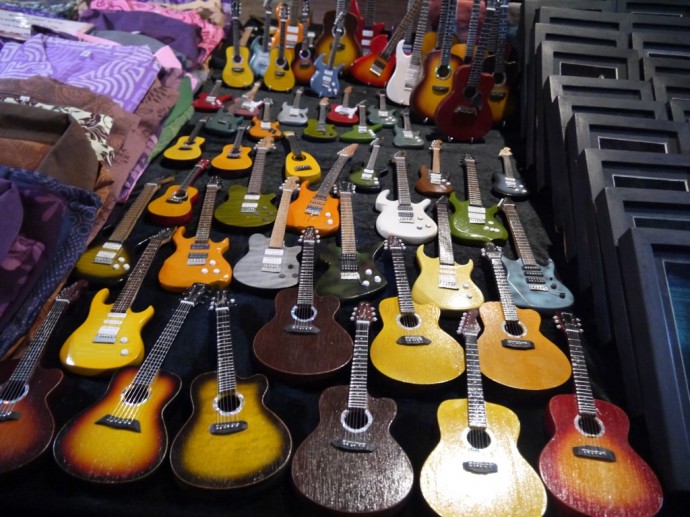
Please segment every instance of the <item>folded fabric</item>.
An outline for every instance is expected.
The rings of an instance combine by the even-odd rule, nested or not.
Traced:
[[[15,184],[10,181],[4,179],[0,179],[0,220],[3,221],[3,229],[0,233],[0,261],[2,261],[7,254],[14,241],[17,237],[21,228],[23,220],[23,209],[20,196],[19,191]]]
[[[179,97],[177,102],[164,122],[156,146],[153,150],[148,158],[149,162],[168,147],[178,134],[181,129],[189,122],[194,115],[195,111],[192,105],[193,99],[193,92],[190,79],[184,76],[179,88]]]
[[[195,11],[205,20],[221,28],[225,26],[226,17],[221,0],[169,0],[165,2],[142,0],[146,3],[153,3],[165,8],[180,11]]]

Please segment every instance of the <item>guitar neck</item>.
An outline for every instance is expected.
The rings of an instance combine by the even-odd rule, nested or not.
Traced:
[[[465,56],[464,63],[470,63],[473,58],[478,29],[481,1],[482,0],[473,0],[473,1],[467,35]]]
[[[367,409],[367,379],[369,334],[370,322],[357,319],[356,326],[349,390],[348,397],[348,408]]]
[[[286,227],[287,215],[293,192],[297,184],[297,179],[293,177],[288,179],[289,183],[284,184],[273,228],[269,242],[269,248],[277,250],[283,249]],[[288,185],[293,185],[289,189]]]
[[[466,169],[468,192],[468,197],[470,205],[477,207],[483,207],[480,188],[477,174],[476,163],[474,159],[468,156],[466,156],[464,161]]]
[[[273,14],[270,8],[270,2],[269,5],[269,9],[265,9],[264,28],[264,32],[262,38],[262,53],[268,53],[270,49],[270,32],[272,16]]]
[[[593,417],[597,417],[597,412],[591,386],[590,378],[588,373],[584,351],[581,339],[582,331],[577,320],[573,314],[565,312],[560,312],[555,318],[560,327],[564,332],[567,338],[572,367],[575,388],[579,414]]]
[[[341,105],[341,107],[346,108],[350,108],[349,104],[350,100],[349,101],[351,91],[351,87],[346,87],[343,93],[343,99]]]
[[[196,164],[180,185],[176,192],[173,195],[173,199],[179,198],[179,192],[181,191],[186,192],[190,185],[195,181],[202,171],[207,167],[207,163],[203,160]]]
[[[410,66],[417,68],[421,67],[421,59],[423,36],[427,32],[428,14],[428,0],[424,0],[419,11],[419,18],[416,26],[415,35],[410,62]]]
[[[233,2],[233,6],[232,25],[232,32],[233,48],[234,56],[237,60],[241,57],[240,50],[240,22],[239,18],[240,4],[239,2]]]
[[[480,366],[479,352],[477,344],[477,335],[465,335],[465,357],[467,381],[468,417],[469,427],[473,429],[487,429],[487,424],[486,410]]]
[[[198,120],[192,131],[183,145],[193,145],[201,129],[206,122],[205,118]]]
[[[369,171],[373,171],[374,169],[377,158],[380,151],[380,142],[377,138],[373,143],[371,153],[365,168],[365,170]]]
[[[309,206],[311,207],[313,202],[321,203],[326,200],[334,185],[340,173],[350,157],[348,156],[340,154],[336,160],[328,173],[322,182],[317,192]],[[312,211],[317,209],[319,214],[322,207],[312,207]],[[308,212],[310,209],[308,206]]]
[[[127,239],[139,218],[154,195],[160,187],[160,183],[146,183],[141,192],[120,221],[108,240],[112,242],[122,243]]]
[[[236,381],[236,375],[231,332],[231,327],[230,308],[227,303],[219,303],[217,300],[215,310],[216,322],[217,357],[218,367],[217,376],[219,393],[235,392],[237,386]]]
[[[476,58],[473,58],[469,76],[466,87],[474,88],[478,85],[480,76],[483,70],[484,57],[487,49],[489,37],[492,29],[495,25],[495,9],[494,0],[488,0],[486,4],[485,20],[482,29],[476,51]]]
[[[523,226],[521,223],[516,207],[511,203],[503,203],[501,208],[507,217],[515,245],[516,249],[518,255],[526,265],[537,265],[537,263],[533,253],[527,236]]]
[[[299,110],[300,108],[301,97],[303,93],[303,89],[299,88],[296,92],[295,94],[295,98],[293,99],[292,108],[294,110]]]
[[[287,140],[290,147],[291,152],[295,158],[295,159],[300,160],[302,157],[302,151],[300,148],[294,133],[295,132],[287,131],[283,133],[283,134]]]
[[[502,152],[500,156],[502,160],[503,168],[506,177],[511,178],[515,178],[515,174],[511,158],[512,154],[508,152]]]
[[[447,68],[450,62],[451,49],[454,35],[455,35],[456,17],[457,8],[455,0],[447,1],[447,7],[444,28],[444,32],[442,38],[440,60],[440,67]]]
[[[509,283],[508,283],[504,267],[500,257],[490,257],[490,259],[492,268],[496,282],[503,312],[504,320],[508,322],[518,322],[519,319],[516,308],[513,301]]]
[[[397,186],[398,196],[398,203],[399,209],[401,208],[412,210],[412,206],[409,186],[407,174],[406,159],[404,153],[397,153],[394,158],[396,169]]]
[[[498,32],[495,53],[495,59],[494,74],[495,76],[504,74],[505,66],[505,43],[507,38],[508,26],[508,18],[509,0],[502,0],[499,9]]]
[[[355,255],[357,250],[353,213],[352,200],[352,192],[348,190],[341,190],[340,195],[341,229],[341,251],[343,255]]]
[[[454,259],[452,243],[452,239],[449,220],[448,207],[448,203],[447,198],[443,195],[436,204],[438,233],[439,255],[439,260],[441,264],[450,266],[454,265]]]
[[[304,239],[302,247],[297,299],[298,311],[305,311],[299,317],[305,321],[311,317],[314,300],[314,276],[315,254],[315,241],[310,239]]]
[[[432,146],[432,162],[431,171],[435,173],[441,173],[440,158],[440,140],[438,145]]]
[[[438,22],[436,37],[435,49],[441,49],[443,45],[443,40],[445,36],[446,32],[447,22],[448,18],[449,0],[441,0],[440,12]]]
[[[254,158],[252,171],[249,183],[248,182],[247,194],[254,195],[260,195],[265,167],[266,156],[268,149],[262,146],[256,148],[256,153]]]
[[[410,119],[409,110],[405,109],[402,113],[403,121],[403,127],[405,134],[410,134],[412,131],[412,125]]]
[[[215,81],[214,85],[209,93],[208,92],[207,98],[215,98],[218,94],[222,85],[222,81],[223,80],[219,79]]]
[[[319,103],[319,115],[318,119],[317,126],[318,131],[322,132],[326,132],[326,111],[327,103]]]
[[[379,111],[381,111],[386,112],[387,110],[386,98],[386,94],[384,91],[380,91],[378,95],[379,99]]]
[[[196,245],[200,249],[207,248],[209,240],[214,207],[219,185],[217,182],[213,181],[207,184],[205,195],[199,217],[197,230],[194,244],[192,250]]]
[[[415,310],[411,294],[409,282],[405,267],[403,252],[401,247],[392,247],[391,252],[398,296],[398,301],[400,314],[404,317],[414,317]]]

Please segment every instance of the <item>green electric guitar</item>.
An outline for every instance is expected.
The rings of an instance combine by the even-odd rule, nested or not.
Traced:
[[[373,106],[369,107],[367,111],[368,117],[368,121],[372,124],[380,124],[384,127],[394,127],[397,122],[397,117],[395,109],[389,109],[386,104],[386,94],[385,90],[380,90],[378,94],[379,101],[377,109]]]
[[[333,124],[329,124],[326,122],[327,110],[329,103],[328,98],[324,97],[319,101],[319,114],[318,119],[308,119],[307,124],[303,132],[303,139],[318,142],[331,142],[337,140],[338,134]]]
[[[358,105],[359,113],[359,123],[352,126],[350,130],[344,133],[340,136],[340,140],[344,142],[369,143],[376,139],[376,131],[378,131],[384,126],[381,124],[367,124],[366,115],[366,103],[361,101]]]
[[[387,171],[387,167],[377,171],[375,165],[381,145],[382,138],[377,138],[370,143],[371,153],[368,162],[365,164],[363,163],[352,171],[349,176],[349,181],[354,184],[358,192],[375,192],[379,191],[381,187],[379,179],[379,175],[383,175]]]

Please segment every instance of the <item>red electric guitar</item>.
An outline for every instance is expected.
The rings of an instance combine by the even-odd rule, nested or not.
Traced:
[[[343,126],[351,126],[358,123],[359,119],[357,114],[358,110],[358,106],[350,106],[349,96],[352,91],[352,86],[348,86],[343,91],[343,99],[341,104],[334,105],[326,115],[326,119],[333,124]]]
[[[215,82],[213,87],[210,92],[200,93],[197,99],[193,101],[192,105],[196,111],[207,112],[215,112],[222,108],[224,104],[232,99],[234,97],[230,93],[219,95],[223,82],[220,78]]]

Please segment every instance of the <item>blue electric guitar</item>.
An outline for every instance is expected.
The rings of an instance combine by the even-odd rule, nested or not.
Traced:
[[[320,97],[336,97],[340,91],[340,85],[338,76],[344,64],[334,66],[335,57],[339,46],[340,40],[344,33],[344,28],[345,12],[340,12],[337,16],[332,30],[333,40],[327,64],[325,60],[325,54],[320,55],[315,62],[316,71],[310,81],[310,88]]]
[[[264,0],[263,7],[265,16],[264,23],[264,32],[260,38],[255,38],[252,43],[250,48],[251,52],[251,56],[249,62],[250,67],[256,76],[264,76],[270,62],[269,58],[271,49],[270,44],[271,39],[270,36],[271,21],[272,17],[271,0]]]

